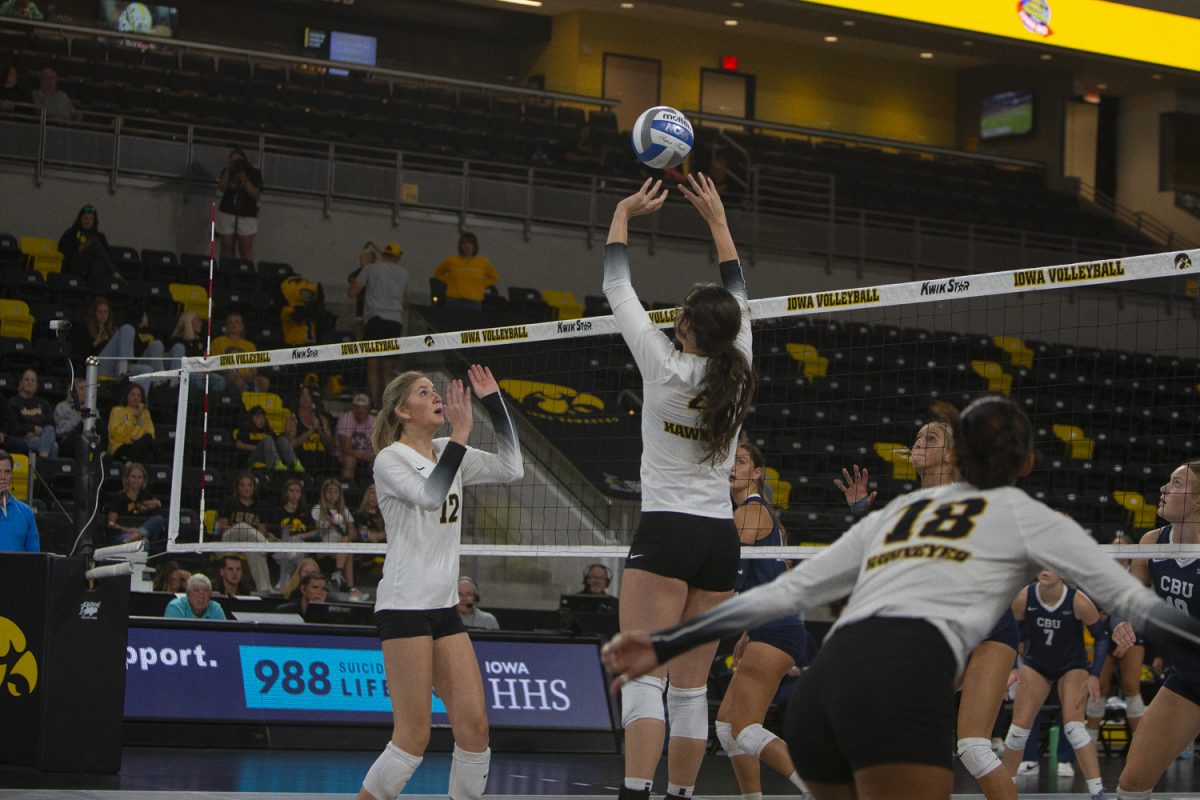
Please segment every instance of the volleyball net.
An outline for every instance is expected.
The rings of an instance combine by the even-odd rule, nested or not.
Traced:
[[[764,454],[768,468],[767,490],[789,535],[787,549],[756,548],[755,556],[804,558],[835,540],[853,522],[844,496],[832,481],[855,464],[868,470],[877,506],[918,487],[918,477],[904,455],[935,399],[961,406],[986,392],[1008,395],[1027,411],[1036,429],[1038,456],[1034,472],[1020,483],[1031,495],[1068,514],[1105,544],[1121,533],[1135,537],[1156,524],[1158,489],[1179,464],[1200,457],[1196,426],[1200,333],[1194,289],[1200,251],[1195,250],[829,291],[812,291],[752,300],[754,364],[760,383],[744,432]],[[490,366],[517,421],[526,466],[525,477],[514,485],[470,487],[462,503],[464,555],[500,562],[532,581],[541,567],[518,567],[522,557],[566,556],[613,563],[624,554],[638,516],[642,381],[610,315],[522,323],[519,308],[509,308],[502,324],[454,330],[474,318],[436,309],[426,315],[436,329],[413,336],[183,359],[176,414],[168,548],[191,551],[278,551],[384,553],[385,542],[344,536],[289,543],[278,523],[289,485],[300,484],[300,512],[315,523],[326,488],[333,483],[350,513],[358,511],[372,479],[367,461],[344,471],[334,414],[354,415],[354,404],[324,399],[333,441],[303,425],[306,438],[294,437],[300,390],[324,369],[361,376],[368,359],[388,359],[396,370],[426,372],[440,389],[475,362]],[[261,406],[273,437],[289,438],[304,472],[238,446],[254,408]],[[219,527],[248,476],[267,536],[231,542]],[[491,450],[496,444],[478,406],[470,444]],[[662,306],[649,312],[656,325],[670,328],[676,309]],[[216,375],[229,387],[236,372],[247,390],[213,392]],[[357,419],[349,438],[362,437]]]

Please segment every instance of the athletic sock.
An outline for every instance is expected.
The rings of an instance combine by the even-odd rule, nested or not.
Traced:
[[[694,790],[694,785],[690,786],[680,786],[673,783],[669,783],[666,795],[666,798],[670,800],[688,800],[692,797]]]
[[[648,779],[626,777],[619,793],[618,800],[649,800],[652,781]]]
[[[1093,778],[1086,781],[1088,791],[1090,795],[1095,795],[1103,792],[1103,783],[1102,778]]]
[[[741,800],[763,800],[763,795],[760,791],[755,793],[749,793],[741,795]]]
[[[802,792],[807,792],[807,787],[799,776],[797,771],[793,771],[788,777],[789,781]]]

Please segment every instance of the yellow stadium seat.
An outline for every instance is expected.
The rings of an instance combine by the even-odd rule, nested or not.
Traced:
[[[1077,426],[1062,424],[1054,424],[1052,428],[1054,435],[1068,445],[1068,457],[1074,460],[1089,460],[1093,457],[1095,444],[1093,440],[1087,438],[1083,430]]]
[[[20,250],[25,256],[27,266],[42,274],[44,280],[49,273],[57,273],[62,271],[63,254],[58,251],[56,242],[51,239],[32,237],[21,237],[19,241]]]
[[[788,481],[781,479],[777,470],[771,467],[765,468],[764,483],[769,490],[771,504],[779,510],[788,510],[790,502],[790,492],[793,485]]]
[[[1001,393],[1007,396],[1011,394],[1013,376],[1004,372],[1003,367],[999,363],[990,361],[971,360],[972,370],[985,379],[988,384],[988,391]]]
[[[1157,520],[1157,506],[1146,502],[1145,498],[1140,492],[1114,490],[1112,495],[1119,505],[1124,508],[1130,513],[1132,524],[1135,528],[1148,529],[1154,527]]]
[[[805,377],[823,377],[827,375],[828,365],[828,358],[821,356],[818,350],[813,345],[798,343],[787,343],[786,349],[790,356],[802,365]]]
[[[0,338],[11,338],[31,340],[35,318],[30,314],[28,305],[24,301],[7,299],[0,299]]]
[[[192,284],[169,283],[169,289],[170,295],[174,301],[182,306],[182,311],[191,311],[195,313],[202,319],[208,319],[208,295],[206,290],[203,286]]]
[[[242,398],[244,407],[248,411],[256,406],[261,406],[266,413],[269,425],[276,435],[283,433],[287,421],[292,412],[285,407],[283,399],[277,394],[269,392],[243,391]]]
[[[1026,346],[1022,340],[1016,337],[1006,336],[994,336],[993,341],[999,348],[1009,354],[1011,362],[1014,366],[1032,367],[1034,351]]]
[[[212,535],[214,532],[217,519],[217,509],[207,509],[204,514],[203,523],[204,532],[208,535]]]
[[[892,478],[900,480],[911,480],[917,478],[917,473],[910,460],[908,446],[901,443],[889,442],[874,442],[874,450],[880,458],[891,465]]]
[[[541,293],[546,303],[557,310],[557,319],[562,320],[576,319],[582,317],[584,308],[576,299],[572,292],[556,290],[543,290]]]
[[[29,486],[30,464],[28,455],[12,453],[11,456],[13,460],[13,473],[10,490],[14,497],[24,502],[28,500]]]

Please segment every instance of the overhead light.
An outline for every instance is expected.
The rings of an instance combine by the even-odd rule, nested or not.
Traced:
[[[745,4],[740,0],[734,0],[731,4],[732,7],[738,9],[743,8]]]
[[[496,0],[499,2],[534,7],[541,7],[543,4],[542,0]]]
[[[1162,75],[1158,73],[1154,73],[1149,77],[1153,80],[1162,80]]]
[[[623,9],[630,9],[634,8],[634,3],[630,2],[622,2],[619,6]]]
[[[835,43],[840,39],[835,35],[824,35],[824,41],[828,43]]]
[[[1104,91],[1108,89],[1108,84],[1104,83],[1098,83],[1096,86],[1097,90]]]
[[[926,60],[934,59],[934,53],[927,51],[919,53],[919,57]]]
[[[737,19],[724,19],[724,25],[730,27],[735,27],[739,24]]]
[[[853,27],[857,24],[855,20],[850,19],[842,20],[842,25],[845,27]]]
[[[967,47],[972,47],[976,44],[973,40],[965,40],[963,41],[962,42],[962,46]]]
[[[1043,53],[1038,57],[1043,61],[1051,61],[1053,58],[1052,54],[1047,53]]]

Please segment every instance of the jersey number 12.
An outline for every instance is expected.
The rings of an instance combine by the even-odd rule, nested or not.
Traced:
[[[443,524],[458,522],[459,506],[459,495],[452,493],[447,496],[442,506],[440,519],[439,522]]]

